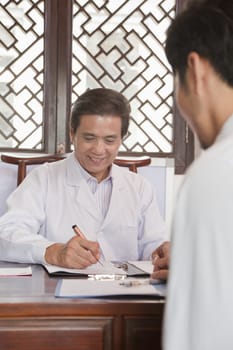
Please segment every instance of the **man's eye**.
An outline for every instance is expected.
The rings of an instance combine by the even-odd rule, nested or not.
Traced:
[[[89,141],[91,141],[95,139],[93,136],[84,136],[84,140]]]
[[[109,144],[114,143],[115,139],[115,138],[110,137],[112,138],[107,138],[106,137],[105,142]]]

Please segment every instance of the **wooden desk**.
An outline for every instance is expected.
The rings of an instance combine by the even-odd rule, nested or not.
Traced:
[[[161,325],[164,303],[164,299],[124,299],[58,299],[54,297],[54,291],[58,279],[49,277],[42,267],[36,265],[32,267],[33,271],[32,277],[6,277],[0,278],[0,350],[10,350],[14,349],[23,350],[111,350],[146,350],[152,348],[156,350],[160,350]]]

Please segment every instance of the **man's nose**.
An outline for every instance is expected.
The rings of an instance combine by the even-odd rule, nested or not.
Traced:
[[[96,153],[100,154],[104,151],[105,147],[105,145],[104,140],[100,139],[97,139],[94,146],[94,149]]]

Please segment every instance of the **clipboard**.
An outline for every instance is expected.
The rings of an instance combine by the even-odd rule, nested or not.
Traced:
[[[104,261],[102,266],[101,264],[97,263],[88,267],[84,269],[75,269],[65,268],[53,265],[44,264],[42,265],[51,277],[79,277],[98,276],[98,275],[105,276],[103,275],[110,276],[114,276],[139,277],[149,277],[152,272],[153,268],[151,261],[142,262],[138,262],[122,261]],[[148,268],[144,269],[144,265],[152,267],[150,272]]]

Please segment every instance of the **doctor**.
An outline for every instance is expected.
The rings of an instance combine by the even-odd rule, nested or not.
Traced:
[[[1,260],[9,261],[39,263],[48,263],[70,268],[84,268],[101,260],[137,260],[150,259],[153,253],[165,240],[165,227],[158,208],[156,196],[149,182],[139,175],[113,164],[123,138],[127,134],[130,116],[130,108],[129,103],[122,94],[110,89],[100,88],[86,91],[75,103],[71,114],[70,129],[71,140],[74,146],[74,151],[67,159],[56,162],[44,164],[31,171],[24,181],[8,199],[8,211],[0,219],[0,254]],[[77,225],[82,232],[82,236],[74,234],[73,225]]]

